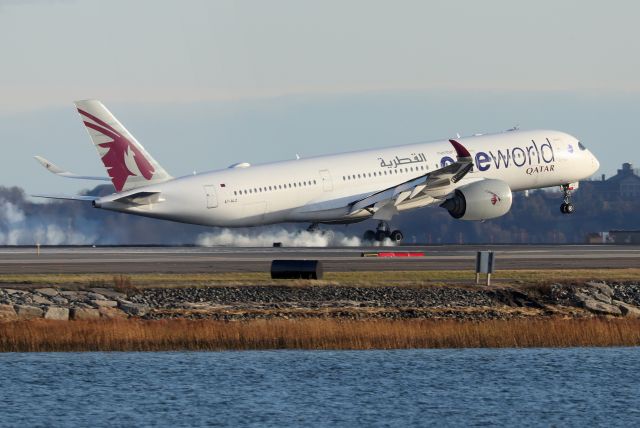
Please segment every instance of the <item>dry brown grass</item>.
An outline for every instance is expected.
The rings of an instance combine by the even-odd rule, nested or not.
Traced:
[[[569,319],[551,318],[540,320],[497,320],[478,322],[443,320],[363,321],[344,321],[328,319],[298,320],[265,320],[234,322],[203,320],[196,321],[183,319],[152,321],[135,320],[61,321],[35,320],[0,324],[0,351],[150,351],[173,350],[240,350],[263,349],[381,349],[491,347],[564,347],[587,346],[640,346],[640,319],[607,319],[603,318]]]
[[[216,273],[172,274],[142,273],[121,275],[99,274],[10,274],[0,276],[0,284],[11,285],[77,287],[102,287],[115,285],[124,289],[130,289],[140,287],[229,286],[258,285],[286,285],[295,286],[318,285],[370,286],[390,285],[405,286],[464,284],[472,283],[475,277],[473,270],[423,270],[421,271],[390,271],[330,272],[326,273],[323,281],[287,280],[271,280],[268,273]],[[493,279],[496,283],[507,284],[540,284],[556,282],[596,280],[611,281],[640,281],[640,268],[628,268],[626,269],[575,269],[523,270],[500,270],[494,274]]]

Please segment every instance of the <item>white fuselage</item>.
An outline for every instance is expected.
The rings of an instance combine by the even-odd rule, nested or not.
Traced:
[[[241,227],[286,222],[354,222],[370,217],[371,213],[365,210],[350,214],[348,204],[373,193],[426,174],[454,161],[456,155],[450,143],[446,140],[277,162],[253,166],[241,166],[184,177],[101,198],[95,204],[101,208],[182,222],[213,226]],[[461,186],[485,178],[503,180],[514,191],[547,187],[576,182],[592,175],[599,167],[597,159],[572,136],[562,132],[546,130],[514,131],[455,139],[471,152],[475,168],[457,184]],[[114,199],[141,191],[160,192],[160,198],[156,203],[136,206],[113,202]],[[403,210],[430,205],[442,201],[426,195],[399,205],[398,209]]]

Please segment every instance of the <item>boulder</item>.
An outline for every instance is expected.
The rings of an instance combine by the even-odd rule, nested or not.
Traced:
[[[0,322],[5,321],[12,321],[17,319],[18,317],[16,312],[13,306],[11,305],[4,304],[0,304]]]
[[[593,299],[587,299],[582,302],[582,306],[589,311],[596,314],[603,315],[615,315],[617,316],[622,315],[622,311],[618,306],[606,303]]]
[[[99,308],[100,307],[115,307],[119,306],[117,301],[109,300],[93,300],[89,303],[95,307]]]
[[[42,296],[35,294],[34,293],[31,297],[31,299],[32,303],[40,305],[48,305],[52,303],[50,300]]]
[[[75,291],[70,291],[66,290],[60,292],[61,295],[70,300],[75,300],[79,299],[80,295]]]
[[[71,308],[70,313],[71,318],[75,320],[83,320],[98,319],[100,318],[100,314],[98,310],[93,308]]]
[[[34,290],[38,293],[49,297],[57,296],[59,293],[59,291],[58,290],[54,288],[49,287],[47,288],[41,288]]]
[[[43,318],[44,312],[41,308],[33,306],[25,305],[15,305],[14,308],[16,312],[19,319],[24,319]]]
[[[612,298],[608,295],[600,292],[599,288],[581,288],[575,292],[575,297],[581,302],[588,300],[594,299],[607,304],[611,304]]]
[[[624,316],[636,318],[640,318],[640,308],[630,304],[616,300],[613,300],[613,304],[614,304],[619,307],[619,308]]]
[[[115,290],[104,288],[94,288],[90,290],[92,291],[92,292],[100,294],[106,297],[114,300],[121,299],[126,299],[127,296],[123,293],[115,291]]]
[[[22,290],[20,290],[7,288],[3,290],[6,292],[6,293],[11,295],[16,294],[25,294],[26,292]]]
[[[150,309],[148,305],[136,303],[125,300],[118,300],[118,307],[126,313],[131,316],[143,316],[147,314]]]
[[[610,286],[603,282],[600,282],[590,281],[584,284],[591,288],[597,290],[598,293],[603,294],[610,298],[612,298],[614,294],[613,290]]]
[[[66,305],[70,302],[65,298],[60,296],[55,296],[50,299],[53,301],[53,302],[59,305]]]
[[[92,300],[106,300],[105,296],[101,294],[93,292],[87,292],[86,295],[86,297]]]
[[[95,307],[87,303],[83,302],[76,301],[75,303],[74,301],[72,307],[79,308],[85,308],[87,309]]]
[[[65,320],[65,321],[69,319],[69,308],[51,306],[46,309],[44,316],[45,319],[56,320]]]
[[[119,309],[114,307],[99,307],[98,310],[100,314],[101,317],[110,319],[119,318],[125,319],[129,317],[126,313]]]

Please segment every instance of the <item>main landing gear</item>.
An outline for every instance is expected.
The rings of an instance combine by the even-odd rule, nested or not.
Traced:
[[[560,207],[560,211],[564,214],[572,214],[575,212],[575,208],[571,201],[571,189],[569,184],[562,185],[563,197],[563,202]]]
[[[363,237],[365,241],[376,241],[381,242],[388,238],[394,243],[399,244],[403,240],[404,236],[400,230],[391,230],[387,222],[381,220],[378,224],[376,231],[368,230],[365,232]]]
[[[321,230],[319,226],[319,223],[311,223],[306,230],[308,232],[312,234],[315,234],[326,238],[329,242],[333,241],[335,235],[333,231],[331,230]]]

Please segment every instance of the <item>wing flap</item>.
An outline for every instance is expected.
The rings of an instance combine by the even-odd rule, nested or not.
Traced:
[[[115,199],[111,202],[115,202],[132,205],[148,205],[165,201],[161,197],[161,192],[138,192],[118,198]]]

